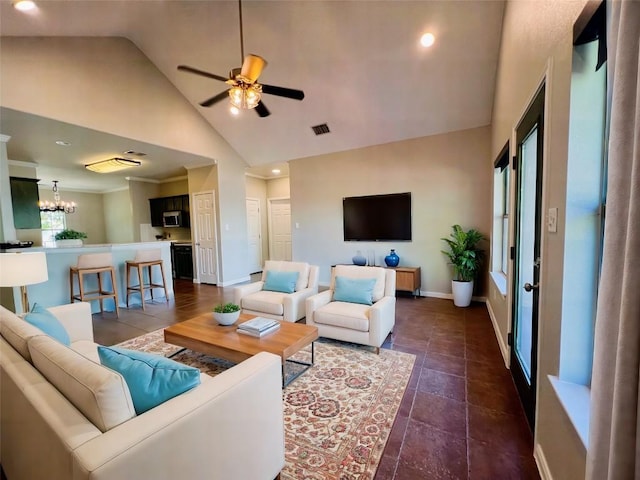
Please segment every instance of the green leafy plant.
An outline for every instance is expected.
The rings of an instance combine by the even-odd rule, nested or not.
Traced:
[[[220,303],[222,304],[216,305],[213,309],[213,311],[217,313],[231,313],[236,312],[240,310],[240,306],[236,304],[232,303],[228,303],[224,304]]]
[[[477,246],[479,242],[485,239],[484,235],[474,229],[464,231],[461,226],[456,224],[452,226],[452,232],[448,238],[440,238],[449,245],[449,251],[442,251],[449,259],[454,269],[454,280],[459,281],[472,281],[475,277],[482,263],[484,256],[484,252]]]
[[[66,229],[59,232],[55,235],[55,240],[81,239],[87,238],[86,233],[77,231],[70,229]]]

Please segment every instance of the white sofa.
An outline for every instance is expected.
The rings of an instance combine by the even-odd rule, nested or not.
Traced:
[[[273,480],[284,466],[284,434],[280,358],[268,353],[261,353],[214,377],[202,374],[200,385],[139,415],[132,414],[128,388],[123,396],[114,395],[96,409],[95,398],[105,393],[84,388],[101,375],[117,380],[118,374],[97,363],[98,358],[93,337],[90,306],[87,302],[48,308],[60,320],[70,336],[71,346],[67,348],[0,305],[0,462],[9,480],[45,480],[108,479],[119,480],[232,479]],[[71,376],[83,371],[92,373],[78,383]],[[58,369],[52,376],[50,367],[42,367],[43,358]],[[64,358],[74,359],[72,366],[65,366]],[[33,364],[41,365],[42,374]],[[44,376],[53,377],[53,384]]]
[[[305,316],[305,302],[307,298],[318,293],[319,267],[303,262],[277,261],[267,260],[264,267],[261,280],[250,284],[242,285],[234,288],[234,302],[241,307],[243,313],[251,314],[283,321],[296,322]],[[286,293],[264,290],[267,273],[269,271],[292,272],[299,272],[294,293]]]
[[[344,341],[376,347],[376,354],[388,335],[392,332],[395,325],[395,311],[396,299],[395,295],[396,281],[396,270],[377,267],[346,265],[336,265],[332,270],[332,275],[329,289],[310,297],[306,301],[306,325],[315,325],[318,329],[319,336]],[[376,279],[370,297],[372,305],[342,301],[338,301],[334,298],[336,279],[339,276],[351,279]]]

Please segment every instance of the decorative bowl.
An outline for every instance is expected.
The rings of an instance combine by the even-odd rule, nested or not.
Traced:
[[[234,324],[238,319],[240,314],[240,310],[235,312],[223,313],[217,312],[213,312],[213,316],[215,321],[224,326],[228,326]]]

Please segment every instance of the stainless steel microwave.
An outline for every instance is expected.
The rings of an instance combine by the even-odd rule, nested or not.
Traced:
[[[181,227],[183,223],[182,215],[182,211],[170,211],[166,212],[163,212],[163,227]]]

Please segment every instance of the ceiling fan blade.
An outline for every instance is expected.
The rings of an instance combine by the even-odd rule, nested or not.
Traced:
[[[267,64],[266,60],[259,56],[252,54],[248,54],[245,58],[243,62],[240,74],[242,78],[248,80],[248,83],[252,83],[256,82],[262,71]]]
[[[229,79],[226,77],[222,77],[222,76],[207,72],[191,67],[184,65],[180,65],[176,68],[179,70],[184,71],[195,74],[210,78],[221,81],[225,82]]]
[[[261,84],[263,93],[284,97],[297,100],[303,100],[304,96],[304,92],[300,90],[281,87],[263,84]]]
[[[266,106],[260,101],[254,110],[257,112],[260,117],[266,117],[270,115],[270,113]]]
[[[200,103],[201,107],[209,107],[218,102],[226,98],[229,98],[229,94],[228,91],[224,91]]]

